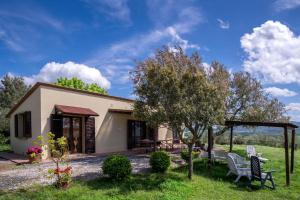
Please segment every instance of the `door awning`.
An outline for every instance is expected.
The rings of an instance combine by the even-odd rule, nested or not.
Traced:
[[[74,115],[91,116],[99,116],[99,114],[88,108],[76,107],[72,106],[60,105],[55,105],[55,110],[57,114]]]

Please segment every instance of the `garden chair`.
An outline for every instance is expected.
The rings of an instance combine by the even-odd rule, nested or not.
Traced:
[[[246,146],[246,149],[247,155],[250,159],[251,157],[252,156],[256,156],[257,155],[256,150],[254,146]]]
[[[258,157],[261,162],[265,162],[269,160],[266,158],[261,157],[261,153],[257,153],[255,147],[253,146],[247,146],[246,149],[247,155],[250,159],[252,156],[258,156]]]
[[[274,170],[268,171],[263,172],[261,167],[261,163],[259,159],[260,158],[256,156],[252,156],[251,159],[251,181],[255,180],[259,180],[261,183],[261,188],[263,188],[265,186],[271,189],[275,189],[275,184],[273,179],[272,172],[276,172]],[[270,181],[272,183],[272,187],[265,185],[266,181]]]
[[[226,176],[229,176],[230,174],[234,174],[238,176],[235,180],[234,182],[237,183],[240,179],[240,178],[244,176],[251,180],[251,170],[249,167],[248,163],[238,155],[234,153],[228,153],[227,159],[228,163],[229,171]]]
[[[227,161],[227,152],[226,152],[223,150],[213,150],[212,153],[212,160],[214,164],[216,161]]]

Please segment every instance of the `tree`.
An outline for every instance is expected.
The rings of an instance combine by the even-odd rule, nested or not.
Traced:
[[[5,135],[9,135],[9,122],[6,116],[6,115],[12,106],[13,107],[24,94],[29,90],[30,86],[26,85],[23,78],[21,77],[14,77],[7,74],[1,79],[0,90],[0,133],[4,133]]]
[[[107,94],[107,91],[103,88],[101,87],[96,83],[89,84],[85,83],[81,80],[75,77],[69,79],[65,77],[61,77],[57,79],[57,80],[54,84],[61,86],[77,89],[87,91],[103,94]]]
[[[163,48],[162,50],[158,50],[154,58],[150,58],[138,64],[135,71],[133,72],[134,92],[138,97],[134,105],[134,112],[135,116],[146,121],[148,125],[154,127],[163,124],[177,131],[182,142],[188,145],[189,155],[189,172],[188,177],[192,179],[193,168],[192,155],[192,148],[196,141],[200,139],[206,129],[221,122],[224,118],[225,102],[217,87],[209,81],[208,77],[205,72],[200,58],[198,54],[194,54],[190,57],[184,54],[181,48],[176,48],[176,51],[170,52],[168,48]],[[188,129],[189,131],[186,135],[183,129]]]
[[[215,61],[216,62],[212,62],[210,69],[208,71],[209,80],[218,88],[220,95],[221,93],[226,100],[225,107],[225,120],[255,121],[279,121],[284,122],[289,121],[289,118],[285,116],[286,113],[285,106],[275,98],[273,98],[268,94],[265,93],[261,84],[256,78],[252,77],[250,73],[244,72],[237,72],[230,74],[228,70],[219,62]],[[229,127],[219,126],[214,135],[220,135],[224,133]]]

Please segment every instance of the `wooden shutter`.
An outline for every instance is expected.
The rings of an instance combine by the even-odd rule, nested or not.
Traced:
[[[18,137],[18,116],[17,113],[14,117],[14,124],[15,126],[14,125],[15,129],[15,137]]]
[[[24,111],[23,118],[23,122],[24,132],[23,130],[24,137],[28,138],[32,137],[32,133],[31,118],[31,113],[30,111],[26,111],[25,113]]]
[[[57,115],[53,114],[51,116],[51,131],[54,135],[55,133],[55,138],[59,138],[63,136],[63,122],[62,118],[63,119],[61,115]]]
[[[95,118],[93,117],[89,117],[85,118],[85,153],[95,153]]]

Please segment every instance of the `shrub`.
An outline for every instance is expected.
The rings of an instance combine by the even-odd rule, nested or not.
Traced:
[[[180,152],[181,158],[187,162],[189,161],[189,152],[186,150],[184,150]],[[200,152],[192,151],[192,159],[195,159],[199,157]]]
[[[132,167],[130,161],[126,156],[120,155],[112,155],[105,159],[105,160],[102,167],[103,171],[104,174],[108,175],[111,179],[116,180],[122,180],[128,177],[131,173]]]
[[[154,172],[165,172],[169,167],[171,163],[169,154],[167,152],[163,151],[152,152],[150,159],[150,164]]]

